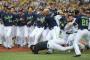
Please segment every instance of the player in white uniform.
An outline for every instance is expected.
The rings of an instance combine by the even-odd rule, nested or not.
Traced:
[[[26,13],[25,17],[26,19],[24,20],[27,20],[28,34],[28,39],[27,44],[28,42],[28,47],[30,47],[33,43],[32,39],[30,37],[31,34],[34,29],[34,20],[35,22],[34,18],[34,14],[33,9],[34,8],[30,7],[29,6],[28,13]]]
[[[46,37],[46,40],[50,40],[54,39],[59,38],[59,35],[60,29],[55,19],[54,20],[54,15],[53,17],[52,12],[51,14],[49,9],[47,9],[46,14],[48,11],[48,14],[46,16],[46,21],[48,25],[49,31]]]
[[[5,41],[3,42],[4,46],[4,47],[8,48],[12,48],[13,47],[13,43],[12,38],[13,37],[12,34],[12,28],[14,19],[14,15],[11,13],[11,9],[5,13],[4,12],[2,18],[4,25],[4,35]]]
[[[28,29],[26,25],[27,25],[27,21],[25,19],[25,14],[21,11],[20,11],[18,16],[17,14],[17,21],[18,19],[17,26],[16,39],[17,43],[20,47],[24,47],[26,44],[26,39],[28,36]]]
[[[47,41],[46,36],[47,38],[47,34],[48,34],[50,30],[48,26],[47,21],[44,27],[44,31],[43,31],[41,36],[40,41]],[[43,12],[44,17],[45,16],[49,13],[48,9],[44,9]]]
[[[36,13],[35,11],[34,17],[34,21],[35,19],[34,24],[35,28],[34,29],[31,33],[30,35],[30,39],[32,42],[31,46],[32,45],[35,45],[36,44],[40,41],[40,37],[41,37],[43,30],[44,32],[45,21],[45,17],[43,15],[43,10],[41,8],[37,8],[39,9]]]
[[[0,20],[0,44],[3,44],[4,32],[3,28],[4,30],[4,28],[2,20]]]
[[[82,44],[84,44],[85,46],[86,42],[88,40],[89,43],[89,40],[88,40],[90,35],[89,36],[88,25],[89,25],[89,18],[86,15],[82,15],[77,18],[76,22],[77,22],[79,30],[77,32],[76,36],[74,37],[74,49],[75,49],[76,57],[81,56],[81,52],[79,48],[79,42],[82,42]],[[83,39],[86,40],[86,41],[84,41],[82,42],[82,40],[81,39]],[[85,38],[87,38],[87,40]]]
[[[65,51],[73,48],[73,46],[69,46],[65,47],[61,45],[67,44],[66,43],[66,41],[60,38],[52,40],[36,43],[38,44],[35,45],[30,47],[31,49],[34,54],[39,54],[37,53],[41,50],[46,50],[47,49],[48,50],[49,49],[61,51]]]

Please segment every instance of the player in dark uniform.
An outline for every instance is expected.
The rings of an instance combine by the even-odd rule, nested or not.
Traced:
[[[11,10],[12,9],[8,8],[8,12],[7,10],[4,14],[3,12],[2,18],[4,25],[4,36],[5,38],[4,47],[8,48],[12,48],[13,47],[12,34],[12,29],[14,18],[15,20],[13,13],[12,15]]]
[[[78,24],[78,28],[82,30],[84,29],[88,29],[89,21],[88,17],[84,15],[82,15],[77,18],[76,19],[76,23]]]
[[[54,50],[52,49],[60,51],[65,51],[73,48],[73,46],[69,46],[65,47],[61,45],[65,44],[65,41],[63,39],[59,38],[57,39],[47,41],[39,42],[35,45],[33,46],[32,44],[31,47],[30,47],[32,51],[34,54],[38,54],[40,52],[38,51],[51,49]]]
[[[79,50],[78,41],[80,41],[82,37],[86,36],[87,34],[88,36],[88,30],[89,22],[89,18],[85,15],[80,15],[76,18],[76,22],[78,25],[78,29],[80,30],[78,30],[76,35],[75,38],[74,43],[74,47],[76,55],[76,57],[81,56],[81,51]],[[83,13],[86,14],[86,12]],[[87,35],[86,39],[88,37]]]
[[[2,43],[4,39],[3,40],[4,33],[3,35],[4,29],[3,23],[2,16],[4,12],[1,8],[0,11],[0,44],[4,44]]]
[[[47,40],[57,39],[59,36],[59,34],[60,28],[58,27],[53,15],[51,14],[49,9],[45,9],[45,17],[46,15],[45,19],[48,26],[47,26],[49,29],[48,33],[46,37],[46,41]],[[53,49],[50,49],[50,53],[52,50]]]
[[[27,21],[25,19],[25,14],[22,9],[21,11],[20,9],[19,14],[17,14],[17,34],[16,32],[17,40],[17,44],[21,46],[19,47],[24,47],[26,44],[26,38],[28,35],[27,36],[28,30],[26,24],[27,26]]]
[[[51,15],[49,9],[46,9],[46,14],[47,12],[46,17],[45,19],[48,25],[49,30],[50,30],[46,38],[48,40],[50,40],[52,36],[52,39],[54,38],[58,38],[57,32],[59,31],[59,27],[58,29],[57,24],[54,18],[55,17]],[[55,33],[55,31],[56,31],[56,32]]]
[[[29,7],[28,11],[29,12],[25,14],[25,20],[27,20],[27,22],[28,34],[29,38],[28,36],[28,46],[29,48],[31,44],[32,45],[33,40],[32,42],[30,36],[31,33],[34,29],[34,20],[35,22],[34,17],[34,12],[32,7]]]
[[[47,42],[49,41],[43,41],[45,42],[40,42],[35,45],[31,45],[31,47],[30,47],[32,51],[34,54],[39,54],[37,53],[41,50],[49,49],[47,47]]]
[[[33,44],[32,42],[33,45],[37,44],[40,40],[39,40],[43,31],[44,31],[45,21],[45,16],[43,16],[43,9],[38,8],[40,9],[36,12],[35,11],[34,20],[35,20],[34,23],[35,28],[34,29],[30,35],[31,40],[32,38]],[[38,33],[37,34],[37,32],[38,32]]]

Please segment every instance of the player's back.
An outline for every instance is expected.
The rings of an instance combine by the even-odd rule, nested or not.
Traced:
[[[82,30],[83,29],[88,29],[89,22],[89,18],[85,15],[79,15],[76,19],[76,23],[78,24],[78,28]]]

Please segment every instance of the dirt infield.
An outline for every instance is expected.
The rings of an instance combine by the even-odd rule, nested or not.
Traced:
[[[10,49],[4,48],[1,44],[0,46],[0,52],[19,52],[30,51],[30,49],[26,47],[23,48],[19,47],[20,48],[16,47],[16,46]]]

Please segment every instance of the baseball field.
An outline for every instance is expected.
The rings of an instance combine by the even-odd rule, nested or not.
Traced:
[[[52,54],[46,54],[46,51],[41,51],[40,54],[36,55],[31,53],[33,52],[29,51],[25,52],[0,52],[0,60],[90,60],[90,50],[87,51],[86,50],[83,54],[82,52],[82,56],[78,57],[73,57],[74,53],[74,52],[69,53],[63,52],[55,52]]]

